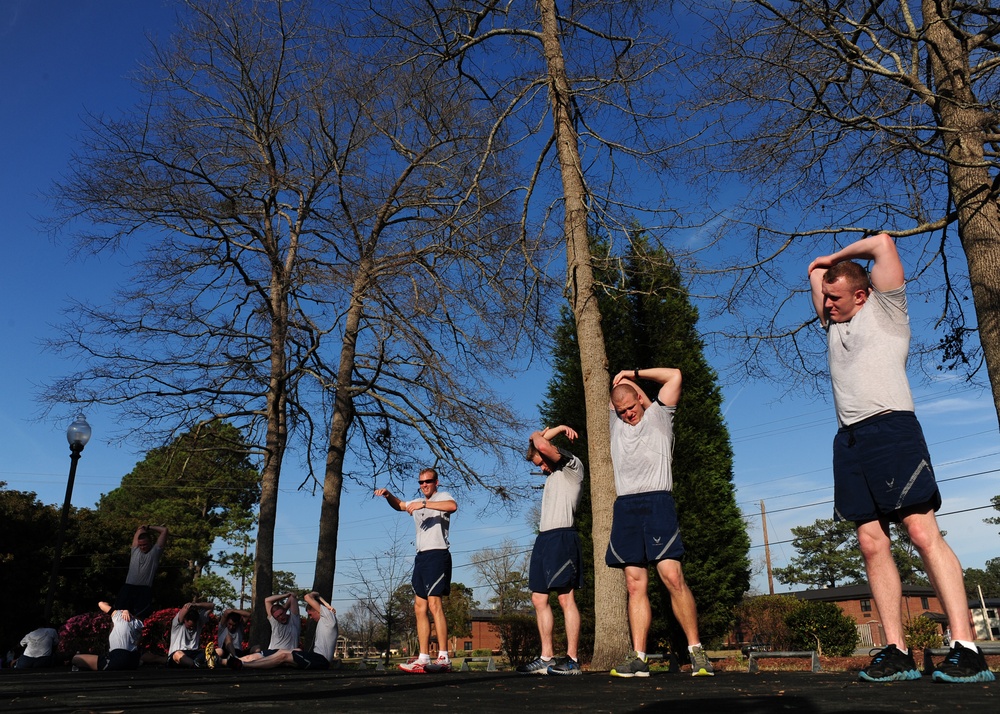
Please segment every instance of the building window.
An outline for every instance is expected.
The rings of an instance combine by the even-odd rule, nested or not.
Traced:
[[[921,607],[926,610],[930,609],[929,608],[929,601],[928,597],[924,596],[922,597],[921,598]]]
[[[468,640],[464,642],[464,650],[467,651],[471,651],[472,649],[472,642]]]
[[[863,613],[870,613],[872,609],[871,603],[871,599],[860,599],[860,608]]]

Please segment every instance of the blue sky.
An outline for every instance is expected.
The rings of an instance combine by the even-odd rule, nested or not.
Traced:
[[[147,49],[146,34],[165,36],[173,22],[173,9],[162,0],[0,0],[0,109],[4,168],[0,175],[0,210],[6,255],[2,265],[5,345],[0,360],[5,379],[0,390],[0,426],[4,447],[0,478],[12,488],[35,491],[46,504],[62,502],[69,462],[64,430],[72,418],[62,411],[57,418],[39,420],[38,386],[74,368],[57,356],[47,354],[41,344],[53,324],[60,323],[68,296],[104,300],[127,271],[124,257],[73,262],[67,247],[44,234],[38,220],[49,212],[41,194],[64,170],[85,112],[113,113],[136,100],[127,78]],[[830,444],[836,426],[831,404],[812,396],[777,398],[784,390],[767,384],[735,384],[724,387],[726,416],[734,444],[737,499],[748,519],[754,558],[763,560],[759,501],[766,501],[772,562],[779,568],[792,556],[789,528],[831,516],[832,488]],[[940,523],[965,567],[981,567],[987,559],[1000,556],[1000,527],[983,524],[982,519],[997,513],[985,507],[1000,490],[1000,442],[997,438],[997,420],[989,394],[945,379],[915,387],[917,407],[937,469],[944,501]],[[318,500],[294,489],[302,479],[292,462],[284,473],[277,531],[276,567],[297,573],[300,586],[311,583],[319,508]],[[101,493],[113,489],[145,451],[140,443],[110,443],[108,437],[117,427],[114,412],[90,409],[87,414],[95,433],[80,462],[73,504],[92,507]],[[385,549],[395,519],[404,519],[355,485],[345,494],[340,537],[341,562],[334,595],[340,608],[350,603],[346,587],[352,570],[345,559]],[[482,512],[488,505],[464,501],[451,529],[457,580],[472,584],[476,580],[466,561],[472,552],[510,538],[528,548],[534,536],[524,509],[511,515]],[[548,376],[547,366],[539,364],[506,388],[517,407],[533,419]],[[766,592],[766,578],[757,574],[754,587]],[[485,601],[487,592],[479,588],[476,596]],[[532,478],[525,462],[524,478]]]

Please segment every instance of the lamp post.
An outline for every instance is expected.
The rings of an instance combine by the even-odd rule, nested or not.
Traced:
[[[72,497],[77,465],[83,450],[91,437],[92,429],[81,413],[67,429],[67,439],[71,452],[70,456],[71,462],[66,491],[56,541],[50,578],[44,609],[44,618],[47,623],[51,616],[54,593],[57,585],[63,543]]]

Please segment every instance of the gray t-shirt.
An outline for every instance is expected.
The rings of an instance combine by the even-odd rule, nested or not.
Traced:
[[[333,660],[337,641],[339,634],[339,628],[336,613],[322,605],[319,610],[320,618],[317,622],[313,648],[314,652],[323,656],[329,661]]]
[[[28,657],[38,658],[48,656],[54,653],[59,640],[57,631],[53,628],[38,628],[24,636],[20,642],[21,646],[25,647],[23,654]]]
[[[148,553],[143,553],[139,547],[132,547],[128,573],[126,579],[127,584],[151,587],[157,571],[159,560],[163,550],[159,545],[154,544]]]
[[[122,616],[121,611],[115,609],[112,613],[113,626],[109,636],[109,650],[122,650],[133,651],[137,650],[142,631],[144,625],[142,621],[134,617],[127,623]]]
[[[572,453],[557,447],[562,459],[560,467],[547,476],[543,492],[539,529],[542,532],[554,529],[572,527],[576,508],[579,502],[584,472],[582,462]]]
[[[449,549],[449,543],[450,513],[421,507],[412,513],[416,527],[415,543],[417,552],[430,550]],[[448,492],[436,491],[427,501],[443,501],[454,500]]]
[[[243,625],[242,622],[231,632],[228,627],[224,625],[218,628],[217,635],[217,642],[220,647],[223,645],[226,637],[228,634],[233,648],[239,650],[243,650]]]
[[[299,644],[301,621],[299,616],[289,611],[289,618],[287,623],[283,624],[277,620],[269,613],[267,619],[271,626],[271,637],[268,649],[275,650],[280,649],[293,650],[299,648]]]
[[[846,426],[888,410],[913,411],[914,405],[906,373],[906,362],[909,348],[910,332],[905,286],[884,293],[872,289],[866,303],[848,322],[828,324],[829,367],[837,416],[840,426]]]
[[[169,652],[199,649],[200,637],[201,631],[208,619],[208,613],[203,610],[200,611],[198,621],[193,629],[190,630],[186,628],[183,621],[179,619],[181,612],[180,609],[171,622],[171,632],[169,648]]]
[[[654,401],[646,410],[638,424],[630,425],[621,420],[612,407],[610,415],[611,449],[617,496],[621,496],[647,492],[670,491],[672,487],[673,420],[676,406],[664,406]]]

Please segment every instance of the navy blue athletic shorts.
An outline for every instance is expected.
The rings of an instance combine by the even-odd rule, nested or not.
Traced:
[[[529,569],[529,588],[532,592],[547,593],[553,590],[562,590],[575,589],[582,586],[582,554],[578,535],[574,527],[547,530],[538,534],[531,555]]]
[[[884,517],[899,522],[899,509],[926,504],[936,510],[940,508],[941,500],[921,427],[913,412],[895,411],[869,418],[839,430],[834,440],[835,519],[863,523]]]
[[[623,568],[629,565],[641,566],[667,559],[680,560],[684,553],[684,549],[677,520],[675,504],[671,493],[666,490],[620,496],[615,500],[613,511],[613,523],[605,560],[608,566]]]
[[[292,651],[292,658],[297,668],[302,669],[307,669],[324,670],[329,669],[330,664],[326,657],[320,654],[313,652],[307,652],[299,650]]]
[[[179,651],[196,662],[199,667],[205,664],[205,654],[204,649],[199,649],[197,650],[177,650]],[[168,654],[167,666],[179,666],[179,663],[174,660],[173,655],[178,651],[173,651]]]
[[[450,588],[452,572],[452,561],[450,551],[443,549],[420,551],[416,555],[411,583],[416,596],[426,599],[431,596],[446,596],[450,594]]]
[[[126,670],[131,670],[138,669],[140,665],[140,653],[136,650],[115,649],[110,651],[107,655],[103,655],[99,657],[97,665],[99,671]]]

